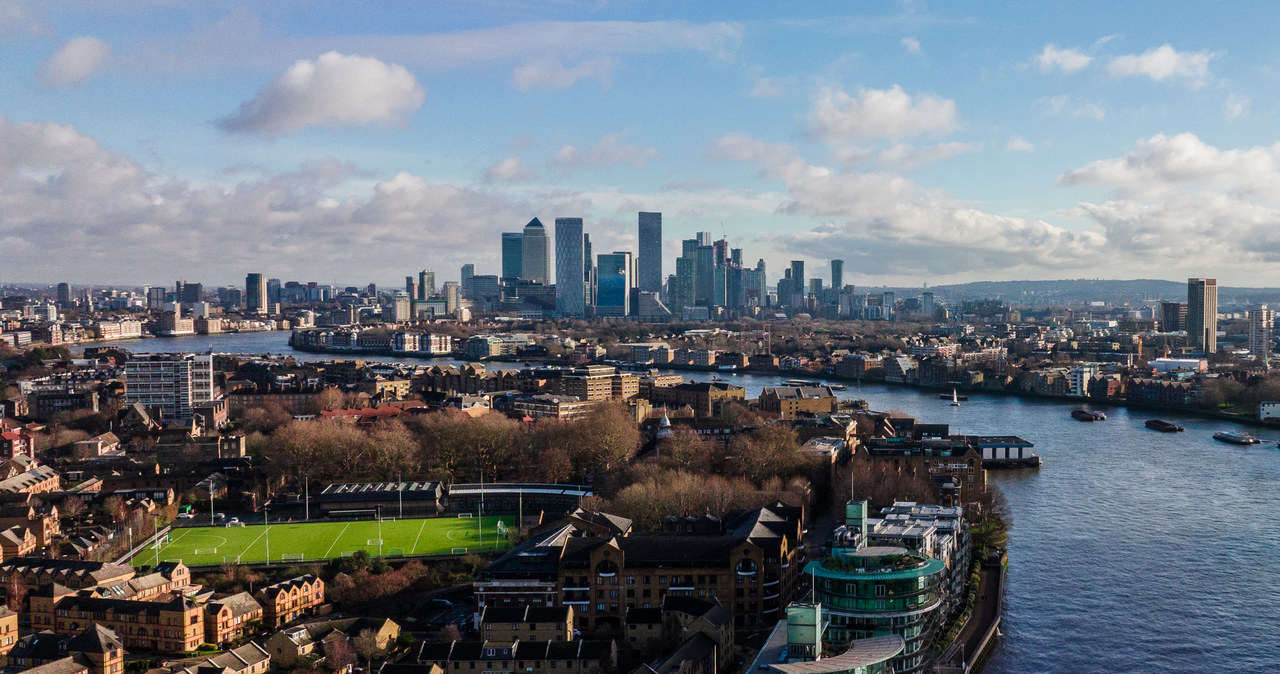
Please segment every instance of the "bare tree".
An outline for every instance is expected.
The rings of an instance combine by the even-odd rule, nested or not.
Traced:
[[[366,658],[366,671],[372,671],[372,657],[380,652],[381,648],[379,647],[377,633],[371,629],[363,629],[352,641],[352,645],[356,653]]]
[[[332,671],[339,671],[355,663],[356,657],[351,645],[343,633],[334,631],[324,642],[325,665]]]

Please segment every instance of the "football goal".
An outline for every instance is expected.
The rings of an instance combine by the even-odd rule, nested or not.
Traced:
[[[452,547],[452,554],[466,554],[468,549],[465,547]]]
[[[375,546],[382,545],[384,539],[378,538],[371,539],[367,539],[366,545],[371,546]]]
[[[216,547],[212,548],[198,548],[193,550],[193,554],[198,555],[210,555],[217,554],[217,548]]]
[[[462,519],[473,518],[475,514],[467,512],[461,512],[457,514],[457,518]]]
[[[288,562],[292,561],[296,562],[300,562],[305,560],[305,554],[301,553],[285,553],[281,555],[281,560],[284,562]]]
[[[386,553],[387,556],[392,557],[404,556],[404,548],[390,548]]]

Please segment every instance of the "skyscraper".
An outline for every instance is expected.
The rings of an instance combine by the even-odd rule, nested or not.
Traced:
[[[837,292],[843,288],[843,269],[844,261],[840,259],[833,259],[831,262],[831,285]]]
[[[805,304],[804,297],[806,290],[805,265],[804,261],[794,260],[790,262],[791,280],[789,287],[790,296],[786,298],[786,305],[796,307],[803,307]]]
[[[267,314],[267,290],[263,274],[259,273],[250,273],[246,275],[245,296],[246,312],[252,314]]]
[[[1186,330],[1186,326],[1188,311],[1188,304],[1184,302],[1174,302],[1162,301],[1160,304],[1161,308],[1160,327],[1161,331],[1166,332],[1178,332]]]
[[[523,228],[522,243],[522,265],[520,278],[548,285],[550,270],[550,251],[549,238],[542,223],[535,217]]]
[[[65,308],[69,307],[71,303],[70,285],[64,282],[57,284],[57,303],[60,307]]]
[[[1188,278],[1188,301],[1187,322],[1188,342],[1191,347],[1208,355],[1216,354],[1217,310],[1218,291],[1216,279],[1208,278]]]
[[[583,219],[570,217],[555,219],[556,310],[559,315],[570,317],[585,317],[585,304],[586,298],[584,286],[585,278],[583,269],[584,257]]]
[[[1248,324],[1248,350],[1268,365],[1273,347],[1274,321],[1274,311],[1269,309],[1265,304],[1256,309],[1252,309],[1247,312]]]
[[[433,271],[425,269],[419,272],[418,287],[418,294],[416,299],[421,300],[427,300],[436,294],[435,275]]]
[[[282,283],[280,279],[276,278],[267,279],[267,284],[266,284],[268,300],[269,303],[278,303],[282,301],[281,295]]]
[[[715,263],[714,248],[710,245],[700,245],[696,248],[695,265],[695,306],[712,307],[715,295]]]
[[[501,249],[502,265],[501,278],[504,283],[513,283],[522,276],[523,254],[522,244],[523,236],[520,232],[507,232],[502,234],[501,241]]]
[[[585,306],[595,306],[595,272],[593,248],[589,233],[583,233],[583,240],[584,302]]]
[[[639,233],[638,286],[641,291],[660,292],[662,287],[662,214],[657,212],[639,212]]]
[[[628,251],[616,251],[609,254],[599,254],[597,268],[598,272],[596,312],[597,316],[628,316],[634,276],[632,254]]]
[[[475,276],[475,265],[471,263],[462,265],[460,272],[461,291],[462,299],[473,300],[475,297],[472,280]]]

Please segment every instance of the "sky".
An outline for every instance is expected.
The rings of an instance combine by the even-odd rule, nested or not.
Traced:
[[[481,273],[499,274],[500,232],[517,231],[532,218],[583,217],[597,252],[637,249],[637,211],[663,212],[665,273],[674,273],[681,240],[706,230],[768,265],[771,284],[790,259],[805,259],[810,277],[827,276],[829,259],[845,259],[845,284],[905,286],[983,280],[1218,277],[1224,285],[1280,286],[1280,43],[1273,38],[1280,5],[1264,2],[1200,3],[832,2],[774,3],[512,0],[344,2],[180,2],[176,0],[0,0],[0,280],[76,284],[170,284],[176,279],[242,285],[246,272],[302,281],[395,284],[423,267],[450,281],[467,262]]]

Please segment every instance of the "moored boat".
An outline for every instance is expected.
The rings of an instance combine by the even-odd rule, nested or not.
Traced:
[[[1230,431],[1219,431],[1214,434],[1214,439],[1231,444],[1244,445],[1250,445],[1259,443],[1261,441],[1249,434]]]
[[[1146,427],[1155,430],[1166,433],[1174,433],[1184,431],[1183,427],[1158,419],[1153,419],[1145,422]]]
[[[1075,419],[1079,421],[1089,422],[1106,420],[1106,416],[1101,412],[1097,412],[1080,409],[1071,411],[1071,416]]]

